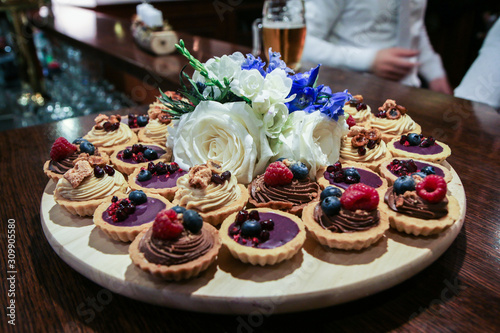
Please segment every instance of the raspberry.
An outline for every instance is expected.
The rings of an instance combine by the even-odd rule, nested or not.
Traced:
[[[447,192],[447,186],[446,181],[442,177],[435,175],[428,175],[420,182],[416,185],[416,189],[417,195],[426,201],[430,203],[438,203],[442,201],[445,197]]]
[[[78,148],[63,137],[59,137],[53,144],[50,152],[50,156],[53,161],[59,161],[73,154],[77,149]]]
[[[291,183],[293,178],[293,174],[291,170],[282,162],[272,162],[267,168],[264,175],[264,181],[267,185],[271,186],[286,185]]]
[[[152,234],[154,238],[162,239],[167,240],[172,240],[178,238],[184,229],[183,224],[177,221],[177,215],[174,210],[168,209],[170,210],[163,210],[158,213],[153,224],[153,232]],[[175,220],[170,219],[170,216],[174,216],[171,212],[175,213]]]
[[[343,208],[352,211],[358,210],[363,210],[370,211],[376,209],[378,205],[379,201],[379,196],[377,191],[373,188],[362,183],[358,183],[352,185],[348,187],[342,195],[340,200]]]
[[[356,125],[356,123],[355,119],[351,116],[349,116],[346,120],[347,126],[348,124],[349,130],[352,126]]]

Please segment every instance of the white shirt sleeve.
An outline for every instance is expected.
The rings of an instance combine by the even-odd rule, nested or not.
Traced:
[[[419,43],[418,48],[420,52],[418,59],[418,61],[421,64],[418,71],[421,76],[428,82],[438,78],[443,78],[447,76],[442,63],[441,58],[434,50],[431,44],[424,24],[422,27],[420,30]]]

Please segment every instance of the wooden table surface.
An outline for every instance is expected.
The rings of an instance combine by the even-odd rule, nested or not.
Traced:
[[[464,225],[456,240],[438,260],[420,273],[393,288],[350,303],[302,313],[277,315],[258,313],[237,316],[195,313],[149,305],[112,293],[95,284],[72,269],[56,255],[45,238],[40,223],[40,199],[48,180],[42,170],[43,163],[47,160],[52,143],[59,135],[71,139],[85,134],[93,125],[93,115],[33,127],[0,132],[1,190],[0,198],[2,266],[0,290],[4,296],[0,310],[3,331],[32,332],[114,332],[123,331],[202,332],[267,332],[306,331],[415,332],[495,332],[500,330],[499,306],[500,302],[499,242],[500,230],[500,190],[496,182],[500,177],[500,115],[494,110],[484,105],[421,89],[410,88],[365,74],[353,73],[331,68],[321,68],[319,82],[330,85],[333,91],[347,89],[354,94],[362,93],[367,103],[375,110],[388,97],[407,107],[412,118],[422,126],[424,135],[432,135],[451,146],[452,154],[448,161],[458,173],[464,185],[467,198],[467,213]],[[7,282],[8,219],[15,219],[15,267],[17,271],[15,285],[16,327],[7,324],[7,294],[10,286]],[[239,48],[234,45],[216,42],[207,48],[212,51],[215,44],[231,51]],[[145,107],[138,107],[132,111],[145,112]],[[184,61],[177,56],[172,56],[177,63]],[[124,115],[131,110],[119,110]]]

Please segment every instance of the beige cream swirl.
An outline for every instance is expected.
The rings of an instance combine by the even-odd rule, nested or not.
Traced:
[[[63,198],[74,201],[84,201],[96,199],[101,199],[111,195],[121,189],[126,190],[126,181],[124,177],[120,172],[116,171],[114,175],[110,176],[106,174],[101,178],[97,178],[93,174],[87,177],[75,188],[64,178],[61,178],[58,182],[56,188],[56,192],[60,194]]]
[[[129,142],[134,136],[133,131],[129,127],[129,126],[121,122],[118,130],[106,132],[104,129],[96,129],[94,125],[91,131],[84,136],[84,138],[91,142],[94,145],[98,147],[108,147],[125,144]]]
[[[157,119],[153,119],[149,121],[149,122],[145,127],[144,135],[155,143],[165,146],[166,144],[168,129],[168,124],[164,124],[162,123]]]
[[[239,199],[241,195],[241,190],[234,175],[227,181],[220,185],[211,182],[205,189],[199,189],[189,186],[189,173],[177,179],[177,190],[175,198],[179,200],[178,204],[189,209],[193,209],[200,212],[209,212],[231,205]]]
[[[387,147],[384,141],[382,141],[372,149],[366,148],[366,154],[362,156],[358,154],[358,149],[352,147],[352,137],[344,136],[341,143],[340,157],[346,160],[357,162],[369,162],[380,159],[385,157],[387,152]]]
[[[416,130],[417,129],[417,125],[413,119],[406,114],[400,117],[399,119],[375,118],[371,120],[370,125],[372,127],[378,129],[385,134],[398,135]]]
[[[367,109],[359,111],[357,111],[356,107],[351,106],[349,105],[345,105],[343,109],[345,110],[343,111],[347,113],[350,115],[355,119],[357,123],[362,122],[368,119],[371,114],[371,110],[370,106],[367,105]]]

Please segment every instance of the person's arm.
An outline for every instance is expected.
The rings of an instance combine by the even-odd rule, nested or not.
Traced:
[[[430,89],[436,91],[447,94],[452,94],[452,90],[447,78],[447,76],[442,63],[441,58],[434,50],[431,44],[424,24],[420,30],[419,43],[419,49],[420,53],[418,58],[419,68],[419,73],[428,83]]]

